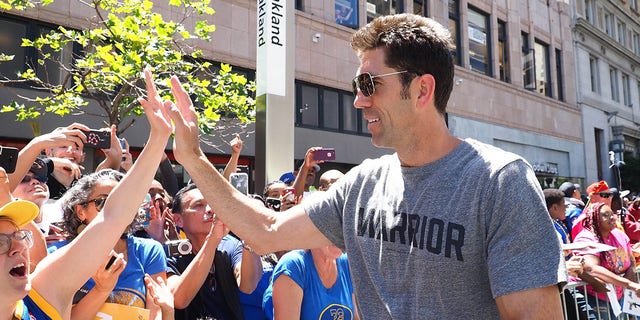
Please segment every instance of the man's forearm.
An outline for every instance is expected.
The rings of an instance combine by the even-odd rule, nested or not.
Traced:
[[[252,239],[252,245],[257,244],[261,245],[265,244],[262,240],[266,240],[265,232],[272,224],[273,220],[270,216],[261,213],[261,209],[267,210],[264,206],[260,207],[254,201],[238,191],[224,178],[203,155],[199,157],[194,157],[182,164],[194,181],[213,210],[220,219],[242,239]]]
[[[174,296],[174,303],[176,308],[183,309],[187,307],[191,302],[204,283],[214,261],[216,249],[219,242],[209,236],[200,250],[196,255],[187,268],[178,277],[177,275],[169,277],[168,285]]]

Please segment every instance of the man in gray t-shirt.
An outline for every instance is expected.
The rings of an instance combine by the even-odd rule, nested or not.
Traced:
[[[327,192],[315,194],[303,204],[289,209],[285,214],[273,212],[250,201],[233,189],[207,160],[199,147],[197,120],[191,101],[176,78],[171,81],[177,105],[164,102],[175,124],[174,154],[196,182],[220,219],[259,253],[300,248],[316,248],[334,243],[346,251],[349,257],[360,314],[365,319],[497,319],[562,319],[562,309],[557,284],[567,281],[562,254],[538,184],[530,166],[520,157],[472,140],[461,140],[451,135],[445,123],[446,106],[453,86],[454,66],[450,54],[451,44],[448,30],[431,19],[411,14],[380,16],[353,34],[351,44],[360,61],[358,75],[353,80],[354,106],[361,110],[375,146],[393,148],[397,153],[374,160],[368,160],[349,172]]]
[[[306,199],[303,205],[314,223],[323,234],[348,254],[358,301],[365,318],[486,319],[495,319],[500,316],[494,299],[499,296],[532,288],[551,286],[565,280],[564,265],[556,237],[548,236],[553,228],[545,208],[539,185],[531,168],[518,156],[469,139],[462,142],[451,152],[437,161],[418,167],[402,167],[396,154],[373,160],[367,160],[333,185],[327,197]]]

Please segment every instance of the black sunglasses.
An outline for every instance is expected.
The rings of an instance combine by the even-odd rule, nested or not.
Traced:
[[[96,208],[97,211],[101,211],[103,208],[107,198],[107,196],[103,196],[98,198],[90,200],[80,203],[83,207],[86,207],[88,204],[93,202],[95,204]]]
[[[599,193],[599,196],[603,198],[608,198],[612,196],[612,193]]]
[[[374,76],[367,72],[357,75],[352,81],[352,89],[354,96],[358,96],[356,95],[359,89],[365,97],[369,97],[375,93],[375,85],[373,79],[376,78],[392,75],[404,73],[409,72],[406,70],[403,71],[400,71],[383,74],[377,75]]]
[[[46,184],[48,180],[48,177],[44,176],[35,176],[25,175],[22,180],[21,183],[29,183],[34,179],[44,184]]]

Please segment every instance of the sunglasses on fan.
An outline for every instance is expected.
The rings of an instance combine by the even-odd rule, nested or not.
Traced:
[[[375,93],[375,84],[373,79],[387,76],[391,75],[400,74],[408,72],[407,70],[402,70],[404,71],[400,71],[383,74],[377,75],[372,75],[367,72],[357,75],[352,81],[352,89],[354,96],[357,96],[358,89],[365,97],[369,97]]]

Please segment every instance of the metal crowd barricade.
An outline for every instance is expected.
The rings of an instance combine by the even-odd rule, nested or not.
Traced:
[[[586,282],[570,282],[565,285],[564,289],[561,293],[562,302],[563,306],[563,320],[573,320],[577,319],[581,320],[590,318],[580,318],[582,317],[573,318],[569,316],[568,310],[564,309],[566,305],[567,307],[566,299],[573,299],[573,305],[575,309],[573,314],[580,315],[579,305],[575,295],[566,295],[567,290],[574,290],[582,294],[585,299],[585,304],[587,297]],[[602,301],[598,299],[594,299],[598,302],[596,306],[592,306],[592,313],[595,317],[595,319],[602,320],[639,320],[640,318],[632,315],[627,314],[623,312],[616,318],[604,317],[606,318],[601,318],[599,312],[597,312],[598,309],[606,306],[607,310],[610,306],[608,301]],[[637,277],[639,272],[636,272]]]

